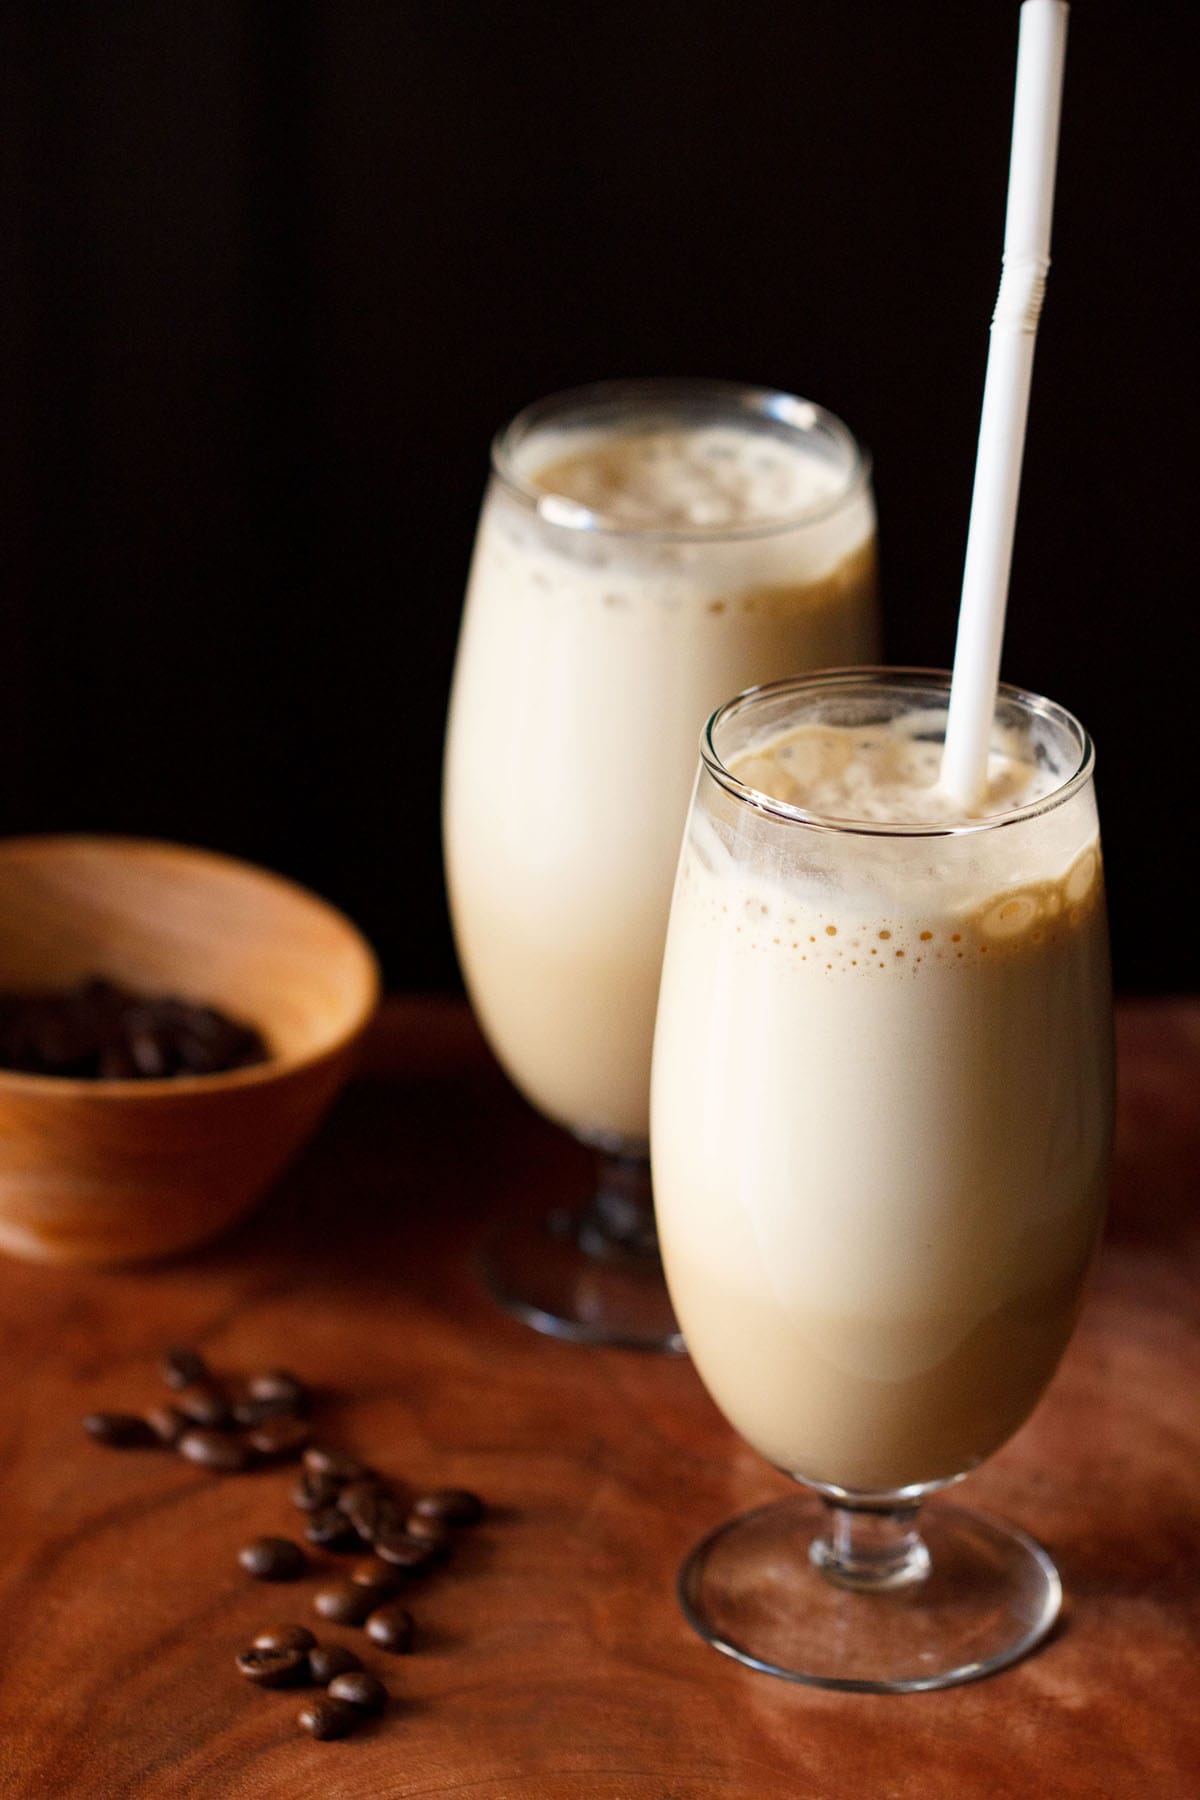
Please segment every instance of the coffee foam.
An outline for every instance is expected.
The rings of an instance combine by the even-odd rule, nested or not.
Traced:
[[[808,893],[794,881],[784,888],[763,880],[724,877],[718,886],[711,882],[711,861],[692,838],[683,857],[679,877],[680,890],[692,892],[691,904],[704,908],[731,929],[740,951],[784,956],[832,976],[889,974],[894,979],[914,978],[923,967],[989,958],[995,963],[1046,952],[1087,925],[1103,896],[1099,843],[1089,842],[1059,877],[991,891],[983,900],[947,893],[944,903],[914,911],[888,907],[828,899],[816,883]]]
[[[815,724],[801,726],[731,759],[729,770],[744,786],[817,816],[850,822],[953,826],[1019,809],[1045,798],[1066,780],[1067,769],[1028,761],[1018,740],[997,744],[989,757],[987,784],[979,810],[968,816],[940,787],[942,714],[918,712],[888,723],[853,728]]]
[[[565,498],[617,527],[662,529],[725,528],[785,521],[837,497],[846,487],[846,472],[819,458],[812,451],[756,430],[714,426],[684,430],[648,430],[617,436],[577,433],[559,442],[557,455],[529,472],[528,478],[541,492]]]

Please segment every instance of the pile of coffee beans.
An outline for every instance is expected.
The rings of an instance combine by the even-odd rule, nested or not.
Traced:
[[[167,1448],[217,1474],[234,1473],[267,1463],[301,1461],[290,1498],[303,1516],[308,1551],[291,1537],[263,1535],[243,1545],[236,1560],[247,1575],[262,1582],[291,1582],[309,1572],[312,1549],[355,1557],[344,1578],[324,1581],[312,1597],[315,1613],[327,1623],[364,1629],[372,1643],[394,1655],[411,1652],[417,1634],[413,1618],[399,1597],[405,1588],[447,1560],[461,1530],[484,1518],[485,1505],[474,1491],[449,1487],[413,1493],[356,1457],[328,1443],[311,1441],[312,1393],[291,1371],[276,1368],[231,1381],[217,1377],[197,1350],[177,1346],[165,1352],[160,1371],[174,1398],[143,1413],[101,1412],[83,1418],[90,1437],[113,1448]],[[345,1736],[386,1705],[387,1692],[354,1652],[337,1644],[322,1645],[305,1625],[265,1628],[236,1660],[246,1680],[267,1688],[315,1685],[327,1690],[298,1714],[300,1728],[321,1740]]]
[[[137,994],[96,976],[68,990],[0,994],[0,1067],[25,1073],[92,1079],[152,1079],[220,1073],[266,1061],[270,1053],[259,1031],[212,1008],[171,996]]]
[[[479,1522],[485,1512],[481,1499],[468,1489],[446,1488],[410,1495],[354,1457],[325,1445],[310,1445],[302,1454],[302,1471],[292,1495],[294,1505],[307,1516],[305,1535],[309,1543],[323,1550],[356,1556],[345,1578],[323,1584],[313,1596],[314,1611],[327,1622],[363,1629],[375,1644],[397,1655],[412,1649],[415,1628],[412,1616],[397,1597],[407,1585],[449,1558],[459,1528]],[[237,1560],[256,1580],[287,1581],[305,1572],[305,1551],[293,1539],[263,1536],[244,1545]]]

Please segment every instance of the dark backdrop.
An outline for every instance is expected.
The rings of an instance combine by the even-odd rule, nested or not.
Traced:
[[[250,856],[309,882],[352,912],[380,947],[391,983],[434,988],[457,980],[441,890],[437,806],[442,724],[470,543],[493,429],[531,397],[593,377],[709,373],[790,388],[838,410],[875,454],[891,660],[944,664],[950,659],[990,313],[999,270],[1017,18],[1013,4],[682,0],[547,7],[459,0],[139,0],[89,5],[30,0],[2,8],[4,508],[0,830],[105,829],[169,835]],[[1198,986],[1200,935],[1181,917],[1179,851],[1190,838],[1196,634],[1192,582],[1196,143],[1189,4],[1079,4],[1071,21],[1052,277],[1038,350],[1004,673],[1078,710],[1096,735],[1122,986]]]

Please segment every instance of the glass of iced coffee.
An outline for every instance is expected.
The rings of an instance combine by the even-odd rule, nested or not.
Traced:
[[[659,380],[600,384],[557,396],[525,410],[496,440],[465,607],[448,724],[444,817],[447,881],[457,948],[474,1009],[503,1067],[537,1109],[600,1151],[599,1183],[587,1203],[532,1224],[513,1219],[486,1247],[486,1277],[499,1302],[542,1330],[583,1340],[675,1349],[680,1343],[660,1272],[647,1174],[650,1051],[672,880],[694,767],[696,736],[710,710],[737,687],[816,667],[870,659],[877,652],[874,509],[867,462],[848,430],[821,407],[780,393],[715,382]]]
[[[1017,1529],[939,1502],[917,1517],[924,1497],[959,1480],[1017,1431],[1048,1384],[1072,1330],[1102,1217],[1110,1146],[1113,1083],[1110,979],[1091,745],[1079,723],[1051,702],[1005,687],[997,699],[984,804],[967,818],[938,789],[949,680],[935,673],[848,670],[773,685],[732,700],[709,721],[678,871],[662,980],[653,1068],[652,1159],[659,1234],[670,1293],[694,1363],[718,1407],[749,1443],[804,1490],[718,1527],[689,1557],[679,1578],[683,1609],[702,1635],[740,1661],[799,1681],[857,1690],[898,1691],[946,1686],[1002,1667],[1044,1636],[1058,1612],[1061,1586],[1049,1556]]]

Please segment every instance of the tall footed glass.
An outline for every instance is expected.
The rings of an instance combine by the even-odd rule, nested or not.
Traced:
[[[816,1686],[897,1692],[950,1685],[1002,1668],[1046,1635],[1060,1608],[1060,1581],[1048,1554],[1015,1527],[925,1497],[958,1481],[1019,1429],[1050,1380],[1073,1327],[1101,1223],[1110,1148],[1113,1080],[1110,981],[1091,743],[1079,723],[1049,701],[1003,687],[997,705],[986,803],[979,817],[959,817],[937,791],[949,677],[921,672],[848,670],[770,686],[730,701],[709,722],[675,885],[654,1045],[651,1144],[658,1227],[668,1284],[694,1364],[718,1406],[750,1444],[805,1491],[718,1527],[691,1553],[679,1577],[682,1608],[715,1646],[749,1665]]]
[[[750,682],[874,654],[877,637],[874,517],[868,466],[848,430],[821,408],[786,395],[714,381],[603,383],[542,402],[520,415],[496,440],[466,602],[448,724],[444,815],[447,879],[455,936],[469,993],[487,1036],[508,1074],[536,1108],[599,1151],[599,1183],[582,1207],[565,1202],[549,1219],[504,1221],[485,1247],[485,1277],[500,1303],[541,1330],[577,1339],[670,1350],[681,1347],[658,1261],[647,1162],[650,1059],[658,983],[674,866],[693,773],[696,733],[721,697]]]

